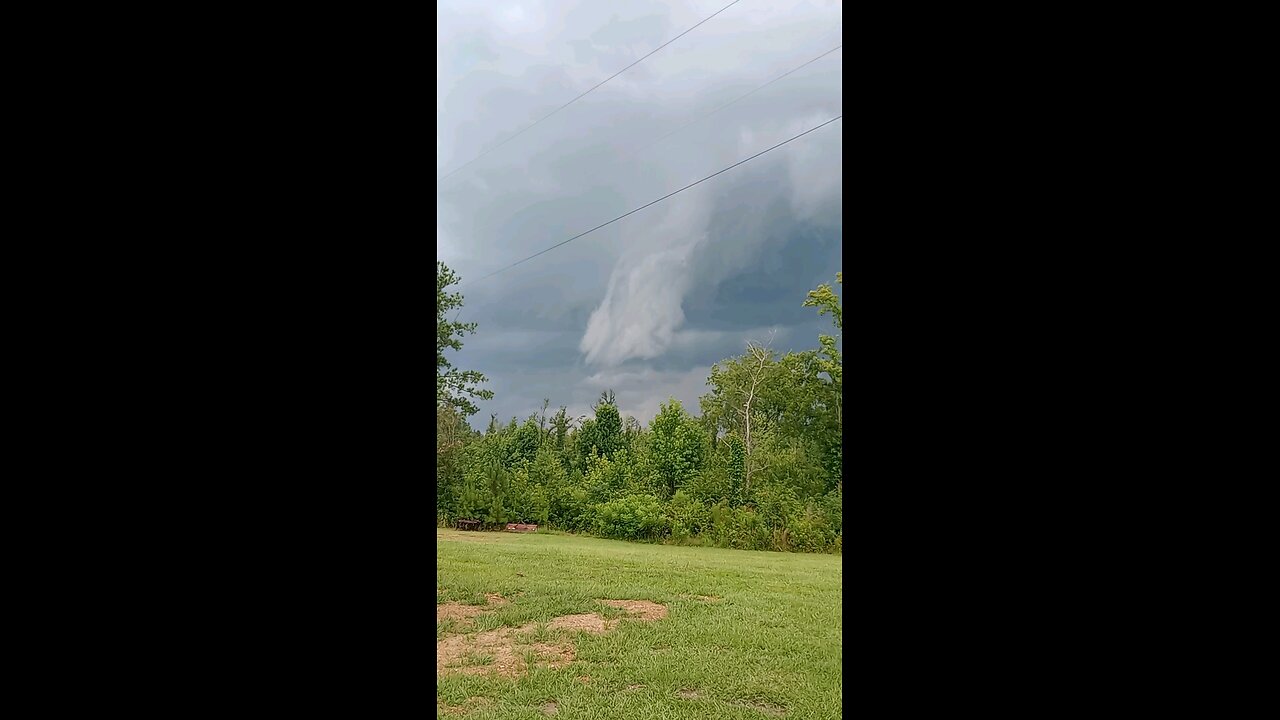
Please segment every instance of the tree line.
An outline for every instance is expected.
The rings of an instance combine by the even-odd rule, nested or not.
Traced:
[[[438,262],[437,322],[438,326],[436,508],[438,524],[449,525],[459,519],[476,519],[495,527],[518,521],[624,540],[802,552],[840,552],[842,532],[842,371],[835,335],[819,335],[819,349],[781,354],[758,342],[749,343],[744,354],[718,362],[709,369],[708,392],[700,398],[697,416],[672,397],[647,426],[620,414],[612,391],[604,391],[588,416],[570,417],[564,405],[549,415],[550,400],[544,400],[541,412],[503,424],[492,416],[484,433],[474,431],[465,419],[478,411],[469,398],[491,398],[493,393],[478,388],[485,376],[452,367],[443,351],[461,348],[461,334],[475,332],[476,325],[449,323],[447,313],[461,305],[462,296],[446,291],[458,278]],[[803,304],[831,317],[837,333],[843,328],[840,300],[829,284],[809,292]]]

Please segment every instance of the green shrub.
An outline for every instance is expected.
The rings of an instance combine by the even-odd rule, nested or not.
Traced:
[[[710,515],[706,507],[682,490],[678,490],[667,505],[667,515],[672,538],[676,540],[683,540],[703,531],[709,522]]]
[[[740,549],[759,550],[771,549],[772,544],[771,532],[754,509],[748,507],[730,508],[723,503],[718,503],[712,510],[711,537],[717,546]]]
[[[628,540],[649,539],[657,539],[666,533],[667,521],[662,504],[653,495],[629,495],[623,498],[600,504],[595,506],[595,531],[603,537]]]

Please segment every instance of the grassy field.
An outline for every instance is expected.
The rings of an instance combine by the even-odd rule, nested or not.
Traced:
[[[514,720],[550,717],[631,720],[730,718],[748,720],[772,717],[829,719],[841,717],[842,557],[650,545],[563,535],[472,532],[437,529],[437,717]],[[598,601],[648,601],[617,608]]]

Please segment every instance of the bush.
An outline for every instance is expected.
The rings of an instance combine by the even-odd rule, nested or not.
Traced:
[[[595,507],[595,531],[602,536],[623,540],[655,539],[664,535],[667,523],[661,503],[653,495],[629,495],[623,498],[600,504]]]
[[[681,541],[701,532],[708,523],[710,517],[706,507],[680,489],[672,498],[667,507],[667,514],[671,535],[674,540]]]
[[[834,540],[834,534],[827,525],[824,518],[812,519],[801,517],[794,521],[791,528],[791,535],[792,547],[786,549],[802,552],[822,552],[827,550]]]
[[[772,533],[755,510],[747,507],[731,508],[722,502],[712,507],[710,535],[716,546],[740,549],[759,550],[772,549]]]
[[[737,549],[756,550],[763,550],[770,549],[771,545],[770,531],[761,517],[754,509],[747,507],[734,509],[729,535],[730,546]]]
[[[719,547],[729,547],[729,538],[732,525],[732,517],[733,511],[724,500],[713,505],[710,510],[711,519],[708,533],[712,542]]]

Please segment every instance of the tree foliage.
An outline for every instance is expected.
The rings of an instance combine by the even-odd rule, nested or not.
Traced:
[[[660,411],[650,424],[651,442],[649,449],[653,469],[667,497],[674,495],[679,488],[687,484],[702,468],[705,442],[699,424],[687,415],[679,401],[673,398],[660,406]]]
[[[469,398],[492,399],[492,391],[475,387],[488,379],[478,371],[462,370],[454,367],[445,354],[446,350],[462,350],[462,335],[476,332],[477,324],[455,322],[448,318],[449,313],[462,307],[463,296],[459,293],[448,293],[447,288],[458,283],[460,279],[443,262],[437,262],[437,403],[450,406],[469,416],[479,411]]]

